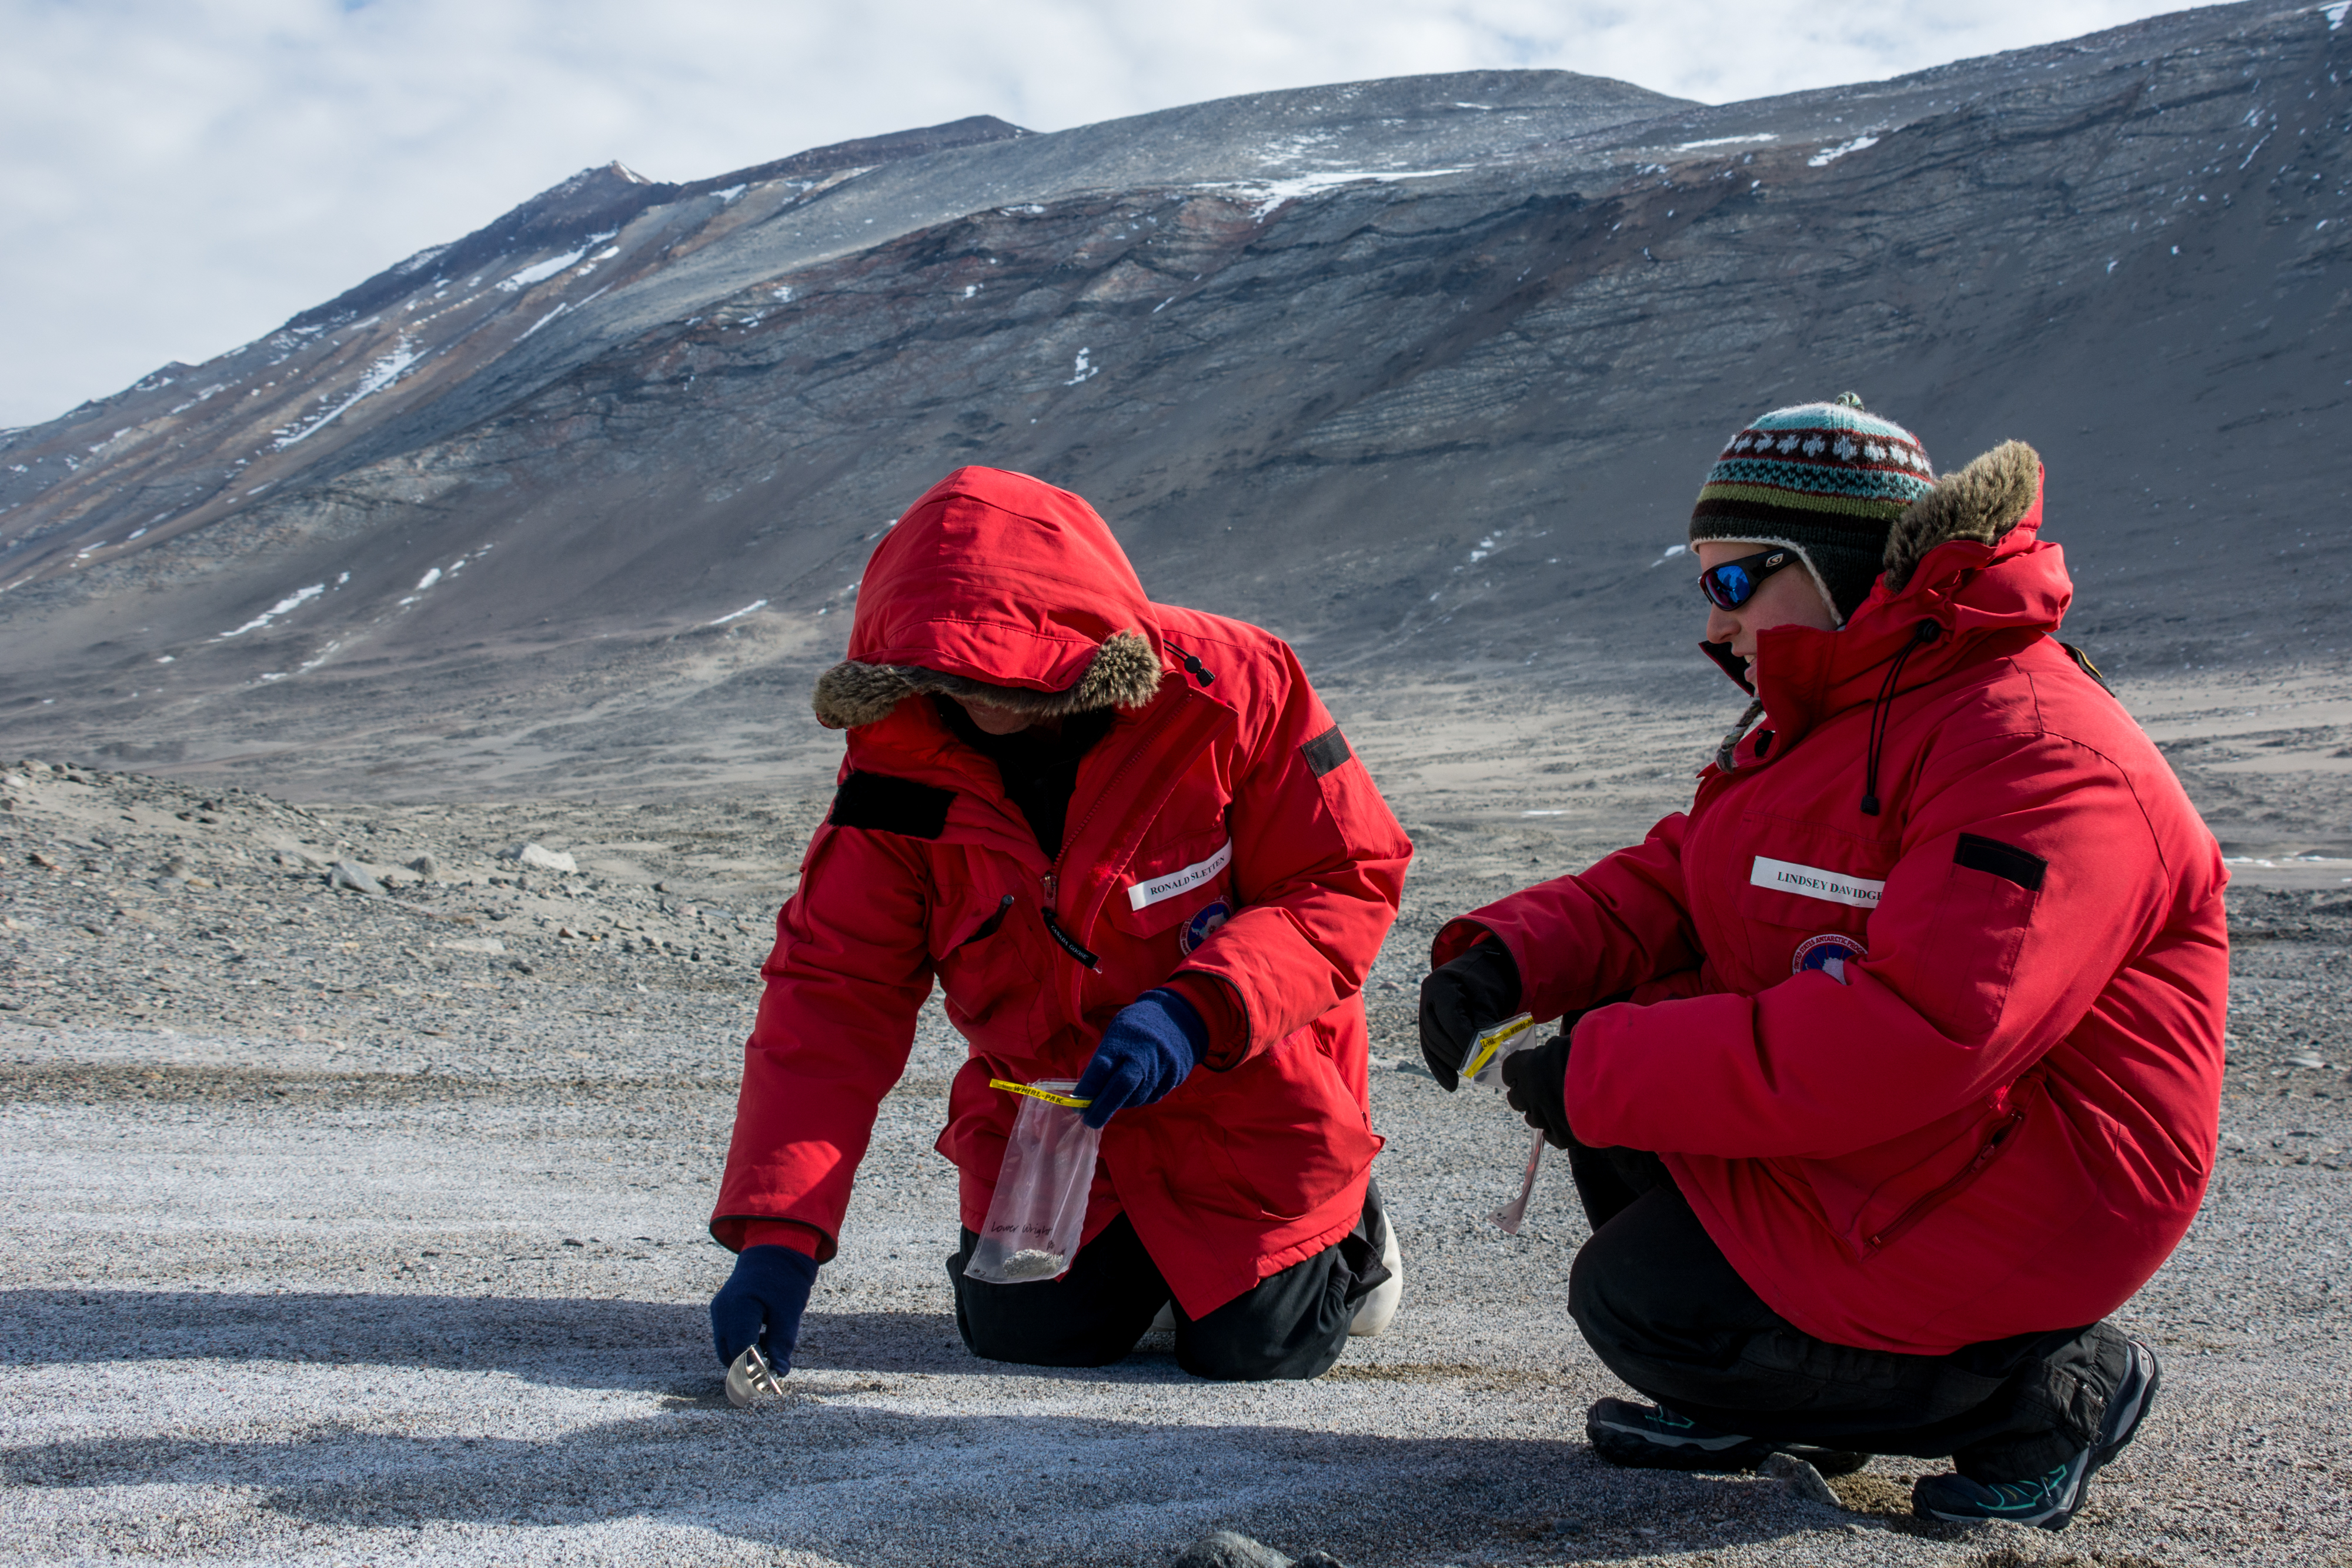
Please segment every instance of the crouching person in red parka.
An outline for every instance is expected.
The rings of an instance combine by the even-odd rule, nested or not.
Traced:
[[[847,658],[817,683],[816,716],[849,736],[835,797],[779,919],[711,1233],[740,1258],[711,1309],[719,1358],[731,1364],[755,1343],[785,1369],[819,1264],[830,1258],[880,1101],[905,1070],[920,1007],[935,980],[971,1055],[953,1080],[940,1151],[959,1167],[962,1245],[948,1263],[962,1338],[978,1356],[1041,1365],[1098,1365],[1119,1360],[1164,1313],[1182,1367],[1207,1378],[1313,1378],[1335,1362],[1349,1332],[1377,1332],[1395,1306],[1401,1266],[1368,1171],[1381,1141],[1370,1126],[1362,979],[1394,917],[1412,847],[1286,644],[1255,626],[1150,601],[1109,528],[1082,499],[1018,474],[969,466],[949,476],[911,507],[873,553],[861,584]],[[997,1086],[1059,1079],[1101,1134],[1079,1248],[1057,1279],[1002,1284],[967,1276],[1021,1100]]]
[[[1956,1461],[1914,1489],[1923,1516],[2064,1526],[2095,1472],[2133,1437],[2158,1381],[2153,1353],[2105,1322],[2182,1239],[2206,1188],[2216,1145],[2228,971],[2220,852],[2160,755],[2087,665],[2053,637],[2072,594],[2058,546],[2042,538],[2042,465],[2031,447],[2011,442],[1936,484],[1916,440],[1851,397],[1771,413],[1737,434],[1707,478],[1690,528],[1709,609],[1705,649],[1757,700],[1700,778],[1693,805],[1599,864],[1471,912],[1440,932],[1423,999],[1424,1051],[1447,1081],[1471,1031],[1524,1010],[1567,1020],[1560,1037],[1505,1062],[1512,1104],[1567,1151],[1594,1232],[1573,1267],[1569,1307],[1600,1358],[1652,1403],[1604,1398],[1588,1415],[1597,1451],[1620,1464],[1731,1469],[1793,1448],[1834,1471],[1879,1452]]]

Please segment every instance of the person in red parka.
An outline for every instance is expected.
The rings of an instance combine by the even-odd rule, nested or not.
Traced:
[[[1738,434],[1708,476],[1691,528],[1709,609],[1706,649],[1756,699],[1680,812],[1601,863],[1472,911],[1440,931],[1423,992],[1423,1047],[1445,1079],[1472,1030],[1522,1010],[1564,1020],[1560,1036],[1505,1063],[1512,1104],[1567,1150],[1594,1231],[1572,1270],[1570,1310],[1601,1360],[1652,1403],[1601,1399],[1587,1421],[1597,1451],[1620,1464],[1739,1469],[1791,1448],[1834,1469],[1878,1452],[1953,1459],[1956,1473],[1923,1477],[1912,1500],[1923,1516],[2064,1526],[2094,1473],[2133,1437],[2159,1376],[2152,1352],[2105,1322],[2168,1258],[2197,1212],[2215,1154],[2228,972],[2221,854],[2165,761],[2092,668],[2054,637],[2072,596],[2059,546],[2042,538],[2042,463],[2012,441],[1937,483],[1915,438],[1848,397],[1769,413]]]
[[[1019,474],[967,466],[942,479],[896,523],[866,563],[845,659],[817,682],[816,716],[849,736],[833,806],[806,849],[799,887],[780,913],[711,1231],[739,1260],[711,1307],[719,1358],[731,1364],[755,1343],[784,1371],[819,1264],[830,1258],[879,1103],[906,1067],[919,1009],[935,982],[971,1054],[952,1082],[940,1151],[959,1167],[962,1239],[949,1265],[961,1335],[976,1355],[1032,1364],[1097,1365],[1118,1360],[1161,1317],[1173,1324],[1179,1364],[1200,1376],[1257,1379],[1319,1376],[1354,1332],[1378,1332],[1394,1308],[1402,1268],[1373,1186],[1363,979],[1394,917],[1412,846],[1286,645],[1265,630],[1150,601],[1105,522],[1079,497]],[[1058,1278],[1004,1284],[967,1276],[1021,1100],[991,1082],[1025,1085],[1069,1079],[1100,1139],[1079,1249]]]

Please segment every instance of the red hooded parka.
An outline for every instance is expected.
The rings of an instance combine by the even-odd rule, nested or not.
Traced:
[[[2018,1333],[2091,1324],[2127,1300],[2173,1250],[2198,1208],[2215,1155],[2228,982],[2220,852],[2159,753],[2125,710],[2053,637],[2072,595],[2059,547],[2042,539],[2039,465],[2025,470],[2023,517],[1927,545],[1899,592],[1884,579],[1840,632],[1781,627],[1759,633],[1757,687],[1766,716],[1723,767],[1704,769],[1692,807],[1591,870],[1528,889],[1453,922],[1434,946],[1442,964],[1489,932],[1509,947],[1537,1017],[1556,1017],[1633,988],[1633,1000],[1589,1011],[1574,1028],[1564,1100],[1580,1141],[1659,1152],[1710,1236],[1764,1301],[1809,1334],[1840,1344],[1930,1354]]]
[[[1077,1077],[1116,1012],[1171,977],[1204,1007],[1213,1032],[1206,1063],[1160,1103],[1121,1112],[1106,1126],[1084,1233],[1088,1239],[1124,1210],[1186,1312],[1198,1317],[1336,1241],[1358,1222],[1373,1154],[1360,984],[1395,915],[1411,845],[1283,642],[1240,622],[1150,602],[1107,525],[1079,498],[1018,474],[970,466],[951,474],[913,506],[875,551],[862,583],[845,670],[870,674],[900,666],[1038,694],[1069,691],[1125,632],[1149,645],[1142,694],[1081,760],[1060,856],[1049,861],[990,760],[954,738],[928,698],[884,702],[852,724],[835,811],[808,845],[799,888],[781,912],[711,1231],[732,1249],[754,1219],[792,1220],[824,1237],[816,1256],[829,1259],[879,1103],[905,1068],[919,1009],[935,979],[972,1056],[953,1081],[940,1151],[960,1168],[962,1224],[982,1227],[1018,1101],[987,1082]]]

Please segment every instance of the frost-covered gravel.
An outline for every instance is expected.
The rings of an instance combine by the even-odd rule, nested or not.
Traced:
[[[836,1260],[824,1270],[786,1402],[745,1413],[724,1405],[703,1308],[727,1261],[703,1234],[768,918],[821,800],[296,810],[253,796],[14,767],[0,779],[0,1563],[173,1556],[231,1563],[1156,1563],[1217,1526],[1363,1565],[1580,1562],[1969,1563],[2352,1563],[2352,1358],[2347,1294],[2352,899],[2251,887],[2238,895],[2237,1016],[2221,1176],[2189,1243],[2123,1316],[2166,1360],[2158,1410],[2069,1533],[1922,1531],[1902,1514],[1916,1461],[1885,1459],[1837,1486],[1847,1511],[1797,1500],[1777,1481],[1621,1472],[1594,1462],[1580,1438],[1583,1406],[1612,1388],[1564,1314],[1566,1270],[1582,1230],[1562,1170],[1548,1166],[1524,1235],[1504,1239],[1482,1217],[1516,1189],[1526,1133],[1488,1097],[1443,1095],[1411,1066],[1413,957],[1440,917],[1601,848],[1593,821],[1527,825],[1489,800],[1392,792],[1423,851],[1406,915],[1373,977],[1376,1120],[1391,1140],[1378,1166],[1407,1250],[1407,1297],[1396,1326],[1312,1385],[1208,1385],[1181,1375],[1161,1345],[1107,1372],[1045,1372],[974,1362],[956,1342],[942,1262],[954,1228],[952,1172],[929,1148],[957,1047],[931,1009],[906,1080],[886,1103]],[[309,856],[390,868],[429,850],[444,875],[377,896],[331,890]],[[528,838],[575,854],[583,874],[508,881],[491,852]],[[157,876],[176,852],[193,880]]]

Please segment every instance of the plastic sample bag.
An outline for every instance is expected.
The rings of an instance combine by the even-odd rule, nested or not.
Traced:
[[[1458,1072],[1461,1081],[1499,1090],[1504,1087],[1500,1071],[1506,1058],[1537,1043],[1533,1034],[1534,1020],[1530,1013],[1522,1012],[1479,1033],[1469,1045]]]
[[[1053,1080],[1024,1086],[994,1080],[991,1085],[1024,1095],[979,1239],[964,1271],[965,1277],[1003,1285],[1055,1279],[1066,1271],[1080,1243],[1099,1142],[1099,1130],[1087,1126],[1077,1113],[1087,1102],[1070,1098],[1074,1080]]]
[[[1505,1088],[1501,1067],[1508,1057],[1537,1043],[1532,1015],[1523,1012],[1478,1034],[1465,1052],[1459,1074],[1463,1082],[1481,1084],[1500,1092]],[[1489,1216],[1490,1220],[1509,1236],[1519,1234],[1547,1143],[1539,1131],[1533,1137],[1517,1198]]]

